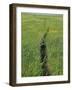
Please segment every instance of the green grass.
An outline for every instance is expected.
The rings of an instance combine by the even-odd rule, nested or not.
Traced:
[[[46,42],[47,47],[48,61],[49,69],[51,73],[51,75],[62,75],[63,73],[63,16],[61,15],[46,15],[34,14],[22,13],[21,16],[21,22],[22,32],[21,30],[22,34],[22,50],[21,48],[22,55],[22,59],[21,63],[22,61],[21,73],[22,77],[33,76],[40,76],[42,72],[42,70],[40,60],[40,43],[42,38],[44,34],[47,30],[49,27],[49,31],[47,35]]]

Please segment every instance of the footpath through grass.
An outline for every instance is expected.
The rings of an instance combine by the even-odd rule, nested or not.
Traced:
[[[49,27],[49,31],[46,39],[47,50],[48,58],[48,63],[49,69],[51,73],[51,75],[59,75],[63,74],[63,16],[61,15],[48,15],[32,14],[22,13],[21,15],[21,19],[22,35],[21,40],[22,38],[22,47],[21,51],[22,55],[22,59],[21,63],[22,61],[21,73],[22,77],[33,76],[41,76],[42,68],[41,70],[40,55],[40,46],[41,38],[42,38],[44,34],[47,30]]]

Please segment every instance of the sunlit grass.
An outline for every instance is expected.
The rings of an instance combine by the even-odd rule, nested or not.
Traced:
[[[22,50],[21,48],[22,55],[22,59],[21,63],[22,61],[21,73],[22,77],[25,76],[41,76],[42,68],[41,70],[40,55],[40,44],[41,38],[42,38],[44,34],[47,30],[49,27],[49,31],[47,35],[46,41],[47,49],[48,59],[48,63],[51,74],[52,75],[59,75],[63,74],[63,20],[62,15],[45,15],[31,14],[23,13],[21,14],[22,18],[21,20],[22,22],[21,21],[22,27]]]

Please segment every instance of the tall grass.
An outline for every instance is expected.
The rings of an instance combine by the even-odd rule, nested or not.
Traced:
[[[63,16],[61,15],[46,15],[34,14],[22,13],[21,15],[21,19],[22,35],[21,40],[22,38],[21,46],[22,44],[21,54],[22,52],[22,58],[20,59],[22,59],[21,63],[22,61],[21,73],[22,77],[33,76],[41,76],[42,70],[40,60],[40,44],[41,38],[42,38],[44,34],[47,30],[49,27],[49,31],[47,35],[46,42],[47,47],[48,61],[47,63],[49,67],[49,69],[51,73],[51,75],[62,75],[63,73]]]

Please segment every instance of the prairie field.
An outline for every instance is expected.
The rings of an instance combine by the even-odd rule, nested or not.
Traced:
[[[58,15],[54,14],[55,15],[49,14],[42,14],[26,13],[21,13],[21,26],[22,24],[21,29],[22,27],[21,36],[21,65],[22,63],[21,68],[21,76],[24,77],[41,76],[42,71],[40,59],[41,59],[40,56],[40,43],[42,38],[44,34],[45,33],[47,32],[47,36],[45,42],[46,40],[47,54],[47,62],[48,68],[50,72],[50,74],[54,76],[57,75],[62,75],[63,73],[63,17],[62,15]],[[49,29],[48,32],[47,31],[47,29]]]

